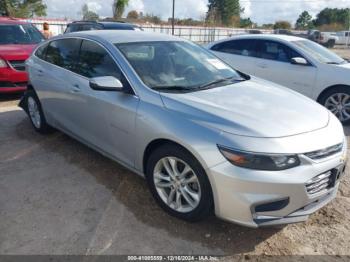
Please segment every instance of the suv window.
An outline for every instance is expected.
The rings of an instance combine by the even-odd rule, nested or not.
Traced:
[[[65,32],[66,33],[82,31],[97,30],[103,29],[103,27],[99,24],[95,23],[97,24],[88,23],[84,24],[85,23],[81,23],[77,24],[69,24]]]
[[[78,61],[79,74],[89,78],[95,77],[106,76],[113,76],[121,80],[121,71],[112,58],[105,49],[98,44],[94,42],[86,40],[83,40],[81,47],[80,54],[79,63]]]
[[[46,52],[46,61],[71,71],[75,72],[76,70],[76,62],[78,58],[79,48],[80,48],[81,40],[79,39],[59,39],[61,40],[57,40],[50,42]]]
[[[213,46],[211,49],[215,51],[216,51],[233,54],[237,55],[250,56],[256,56],[255,47],[255,40],[251,39],[243,39],[239,40],[234,40],[223,42]]]
[[[259,58],[278,61],[281,62],[290,62],[291,58],[298,57],[304,57],[299,54],[299,53],[287,46],[281,43],[273,41],[265,40],[257,40],[257,57]]]

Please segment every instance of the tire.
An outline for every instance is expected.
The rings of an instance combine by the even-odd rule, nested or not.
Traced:
[[[335,40],[328,40],[327,45],[328,48],[333,48],[335,45]]]
[[[207,176],[204,170],[198,161],[186,150],[179,146],[171,144],[167,144],[159,147],[151,154],[146,165],[146,177],[151,193],[161,208],[171,215],[186,221],[193,222],[202,220],[209,216],[213,213],[213,200],[211,187]],[[167,167],[173,169],[171,163],[175,163],[176,169],[179,173],[183,172],[187,164],[186,175],[176,181],[169,176],[163,162],[167,162]],[[167,195],[170,196],[172,189],[174,192],[171,204],[167,204]],[[161,177],[158,173],[162,173]],[[171,179],[164,179],[166,177]],[[187,183],[191,181],[194,183]],[[192,201],[187,201],[189,199]]]
[[[51,126],[47,124],[42,108],[40,101],[37,96],[34,90],[27,90],[24,96],[25,110],[27,113],[29,117],[30,121],[32,125],[36,131],[42,134],[45,134],[52,133],[54,130]]]
[[[350,124],[350,86],[339,86],[331,89],[325,92],[319,99],[319,103],[326,107],[328,109],[337,116],[337,117],[344,125],[348,125]],[[339,99],[341,101],[339,104]],[[349,105],[346,106],[346,104],[349,104]],[[343,108],[343,110],[339,109]]]

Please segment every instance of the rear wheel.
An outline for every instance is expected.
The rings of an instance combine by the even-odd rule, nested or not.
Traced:
[[[26,110],[33,126],[36,131],[43,134],[49,133],[53,131],[53,128],[47,124],[45,117],[43,113],[41,105],[39,100],[34,90],[28,90],[25,94]]]
[[[323,94],[319,101],[322,105],[323,105],[329,110],[344,124],[350,124],[350,87],[340,86],[327,91],[325,94]]]
[[[162,208],[170,214],[181,219],[189,221],[196,221],[204,219],[211,214],[213,206],[212,193],[209,181],[204,170],[196,159],[188,152],[179,146],[173,145],[166,145],[160,147],[153,152],[149,158],[147,165],[146,172],[147,181],[151,191],[155,199]]]

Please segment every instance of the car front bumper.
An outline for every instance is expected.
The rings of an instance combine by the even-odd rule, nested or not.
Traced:
[[[294,168],[282,171],[263,171],[253,170],[237,167],[226,161],[209,169],[210,179],[212,185],[215,204],[215,212],[217,216],[223,219],[246,226],[255,227],[283,224],[305,221],[309,215],[315,212],[331,201],[336,196],[340,180],[344,174],[346,153],[347,149],[345,143],[341,152],[321,162],[316,163],[305,157],[300,155],[302,164]],[[316,177],[329,171],[332,171],[332,183],[326,188],[316,193],[312,194],[308,193],[306,186],[307,182]]]
[[[18,71],[9,67],[10,68],[1,68],[0,71],[0,93],[16,93],[25,91],[27,86],[28,78],[27,73],[24,71]]]

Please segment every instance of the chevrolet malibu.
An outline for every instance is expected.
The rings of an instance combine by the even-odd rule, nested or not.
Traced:
[[[279,35],[245,35],[241,36],[237,36],[210,44],[208,48],[213,51],[216,55],[233,67],[246,73],[254,75],[290,88],[317,101],[328,109],[337,116],[342,123],[346,124],[350,124],[350,63],[324,47],[316,43],[309,40],[293,36]]]
[[[340,179],[343,175],[347,148],[342,126],[336,117],[314,101],[283,87],[236,71],[208,51],[188,41],[170,36],[143,32],[89,31],[58,36],[40,45],[26,63],[31,82],[20,104],[28,114],[34,129],[41,133],[50,132],[53,128],[60,130],[146,178],[151,192],[158,204],[167,212],[176,217],[189,221],[197,221],[214,213],[219,217],[246,226],[255,227],[304,221],[312,213],[324,206],[336,196]]]

